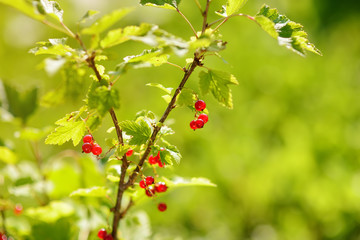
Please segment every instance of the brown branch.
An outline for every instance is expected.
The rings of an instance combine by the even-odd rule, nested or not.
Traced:
[[[207,0],[206,8],[204,12],[203,13],[203,19],[202,34],[203,34],[207,28],[208,27],[207,20],[208,15],[209,7],[211,0]]]
[[[136,168],[130,176],[128,181],[125,186],[127,188],[133,185],[140,170],[148,156],[151,150],[151,146],[153,146],[157,135],[161,129],[162,124],[164,123],[171,111],[175,106],[175,104],[177,97],[180,93],[188,79],[193,72],[197,66],[201,65],[201,61],[202,57],[198,57],[197,53],[196,55],[195,53],[194,59],[192,63],[188,69],[185,72],[181,82],[180,83],[166,109],[158,123],[154,128],[153,132],[150,138],[146,149],[139,162],[137,167]]]

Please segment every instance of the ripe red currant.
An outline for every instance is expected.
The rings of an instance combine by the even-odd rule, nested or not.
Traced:
[[[193,119],[190,123],[190,128],[194,130],[198,129],[197,128],[195,119],[194,121]]]
[[[90,153],[92,151],[93,147],[91,143],[85,143],[82,145],[82,149],[84,153]]]
[[[148,186],[153,184],[154,182],[154,178],[151,176],[149,176],[145,178],[146,184],[147,186],[148,184]]]
[[[14,211],[15,215],[19,215],[23,212],[23,208],[21,204],[16,204],[14,208]]]
[[[126,156],[129,157],[133,154],[133,149],[130,148],[126,153]]]
[[[164,192],[166,191],[168,187],[166,185],[164,182],[159,182],[155,184],[155,191],[159,193]]]
[[[163,168],[165,166],[165,162],[162,162],[159,158],[158,164],[160,168]]]
[[[145,189],[147,184],[143,181],[145,180],[141,180],[139,183],[139,185],[140,187]]]
[[[158,210],[162,212],[166,210],[167,209],[167,205],[164,203],[159,203],[158,206]]]
[[[157,159],[154,157],[152,156],[154,155],[150,155],[148,160],[150,164],[156,164],[157,163]]]
[[[113,238],[111,234],[109,234],[105,236],[104,239],[105,240],[113,240]]]
[[[208,122],[208,116],[204,113],[203,113],[199,115],[198,118],[199,119],[203,120],[205,124],[206,123]]]
[[[107,233],[105,229],[103,228],[99,230],[97,235],[100,239],[104,239],[106,237]]]
[[[91,152],[95,155],[100,155],[102,152],[102,148],[97,144],[96,144],[92,147],[92,151]]]
[[[153,186],[149,186],[148,189],[145,189],[145,192],[147,196],[151,197],[155,195],[155,190]]]
[[[90,135],[85,135],[83,138],[83,142],[86,143],[91,143],[93,140],[93,136],[89,134]]]
[[[205,123],[202,119],[197,119],[196,122],[196,127],[199,128],[203,128],[203,127]]]
[[[206,107],[206,103],[202,100],[198,100],[195,104],[195,109],[198,111],[203,111]]]

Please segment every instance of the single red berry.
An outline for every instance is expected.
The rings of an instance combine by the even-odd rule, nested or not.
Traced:
[[[167,209],[167,205],[164,203],[159,203],[158,206],[158,210],[162,212],[166,210]]]
[[[165,162],[163,162],[160,160],[157,162],[160,168],[163,168],[165,166]]]
[[[104,239],[107,234],[106,230],[103,228],[99,230],[97,235],[100,239]]]
[[[166,192],[167,188],[168,188],[164,182],[159,182],[155,184],[155,191],[160,193],[162,192]]]
[[[102,153],[102,149],[98,144],[94,144],[94,146],[92,148],[92,153],[95,155],[100,155]]]
[[[82,145],[82,149],[84,153],[90,153],[92,151],[93,147],[94,146],[90,143],[85,143]]]
[[[198,100],[195,104],[195,109],[198,111],[203,111],[206,107],[206,103],[202,100]]]
[[[148,186],[153,184],[154,182],[154,178],[151,176],[149,176],[145,178],[146,184],[147,186],[148,184]]]
[[[23,212],[23,208],[21,204],[16,204],[14,208],[14,211],[15,215],[19,215]]]
[[[109,234],[105,236],[104,239],[105,240],[113,240],[113,238],[111,234]]]
[[[155,188],[154,190],[153,186],[149,186],[146,190],[145,188],[145,192],[147,196],[151,197],[155,195]]]
[[[202,119],[197,119],[196,122],[196,127],[199,128],[203,128],[203,127],[205,123]]]
[[[145,180],[141,180],[139,183],[139,185],[140,187],[145,189],[146,187],[146,183],[143,181]]]
[[[194,130],[198,129],[197,128],[196,124],[196,120],[192,120],[190,123],[190,128]]]
[[[154,157],[152,156],[154,155],[150,155],[148,160],[150,164],[156,164],[157,163],[157,159]]]
[[[83,142],[86,143],[91,143],[93,140],[93,136],[89,134],[90,135],[85,135],[83,138]]]
[[[133,154],[133,149],[130,148],[126,153],[126,156],[129,157]]]
[[[7,240],[7,236],[4,234],[5,235],[0,235],[1,239],[0,237],[0,240]]]
[[[206,123],[208,122],[208,115],[207,115],[204,113],[203,113],[199,115],[198,118],[199,119],[203,120],[205,124]]]

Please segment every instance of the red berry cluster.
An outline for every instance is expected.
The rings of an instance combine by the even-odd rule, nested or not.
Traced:
[[[113,238],[111,234],[110,233],[108,234],[106,230],[103,228],[99,230],[97,235],[100,239],[109,240],[113,240]]]
[[[166,184],[163,182],[156,182],[155,184],[155,180],[154,177],[150,176],[148,176],[139,182],[139,186],[144,189],[145,189],[145,193],[148,197],[152,197],[156,196],[156,193],[161,193],[166,192],[168,188]],[[159,211],[165,211],[167,207],[165,203],[160,203],[158,206]],[[161,204],[161,208],[160,206]]]
[[[95,155],[100,155],[102,153],[102,149],[94,140],[93,136],[91,134],[83,136],[83,140],[84,144],[82,145],[82,149],[84,153],[89,153],[91,152]]]
[[[195,104],[195,108],[197,112],[196,114],[195,117],[197,116],[197,118],[196,120],[192,120],[190,123],[190,128],[194,130],[198,129],[199,128],[203,128],[203,127],[208,121],[208,116],[204,113],[199,114],[199,116],[196,115],[198,114],[198,112],[202,112],[206,107],[206,103],[202,100],[198,100]]]
[[[154,164],[158,164],[159,167],[163,168],[165,165],[166,164],[161,161],[160,152],[160,150],[155,157],[152,155],[150,155],[148,161],[150,162],[148,163],[152,165]]]

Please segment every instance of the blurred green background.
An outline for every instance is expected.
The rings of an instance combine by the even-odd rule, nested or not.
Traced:
[[[176,175],[188,177],[203,176],[218,184],[217,188],[194,187],[182,188],[172,191],[162,198],[169,206],[165,213],[158,212],[151,201],[136,205],[132,211],[144,210],[148,213],[153,231],[152,239],[200,240],[204,239],[249,240],[318,240],[322,239],[345,240],[360,240],[360,1],[310,0],[296,1],[266,0],[253,0],[246,4],[242,11],[254,16],[263,3],[277,8],[291,19],[304,25],[310,39],[323,53],[323,58],[310,53],[305,59],[280,46],[254,23],[244,18],[233,18],[221,28],[224,39],[228,42],[227,49],[221,53],[226,62],[215,57],[206,59],[205,66],[232,72],[240,82],[239,86],[233,87],[234,110],[223,109],[210,95],[205,97],[209,111],[209,122],[204,129],[193,132],[188,125],[194,115],[189,109],[179,108],[171,113],[172,127],[176,132],[169,140],[179,148],[183,156],[181,164],[173,169],[165,171],[163,175]],[[60,73],[50,77],[38,67],[43,58],[27,53],[37,42],[63,36],[9,8],[0,4],[0,79],[24,90],[37,86],[41,97],[48,91],[57,87],[61,78]],[[121,78],[121,108],[118,112],[119,120],[132,119],[136,112],[146,108],[161,116],[166,104],[161,98],[161,91],[144,86],[149,82],[157,82],[169,87],[176,87],[183,74],[169,66],[162,66],[157,68],[133,70]],[[80,0],[58,0],[64,11],[64,20],[73,30],[77,27],[73,23],[82,17],[88,9],[95,9],[105,13],[122,6],[137,6],[136,10],[122,21],[119,26],[149,22],[157,24],[163,29],[187,39],[192,35],[190,29],[176,12],[148,7],[140,7],[135,0],[110,1]],[[76,110],[81,104],[81,100],[71,100],[55,108],[39,107],[36,112],[29,120],[28,125],[41,128],[52,124],[68,112]],[[14,136],[20,125],[17,120],[0,122],[0,139],[6,146],[11,146],[21,159],[35,161],[29,146]],[[114,49],[108,70],[128,55],[139,54],[145,46],[139,43],[129,42]],[[193,1],[183,0],[180,7],[197,29],[202,25],[199,12]],[[65,149],[74,149],[70,143],[61,147],[47,146],[41,142],[40,151],[45,161]],[[95,134],[100,143],[109,135],[105,132],[111,123],[108,118]],[[214,0],[210,20],[218,19],[214,13],[225,1]],[[198,90],[197,71],[191,78],[188,86]],[[176,58],[169,59],[183,66],[185,60]],[[84,83],[84,89],[78,90],[80,95],[86,93],[88,83]]]

